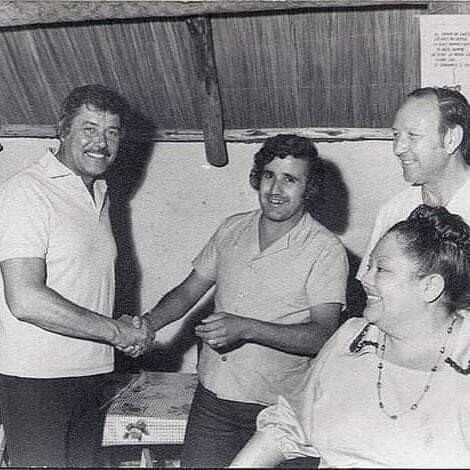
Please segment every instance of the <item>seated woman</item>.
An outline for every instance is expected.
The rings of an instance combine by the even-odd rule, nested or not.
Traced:
[[[288,399],[280,397],[278,403],[263,410],[258,417],[258,431],[232,462],[232,467],[272,467],[283,460],[303,456],[320,456],[320,467],[447,467],[462,468],[470,466],[470,319],[458,310],[470,307],[470,229],[459,216],[451,214],[444,208],[433,208],[422,205],[413,211],[409,218],[393,226],[378,243],[370,257],[368,269],[362,280],[367,296],[367,304],[363,318],[354,318],[345,323],[324,346],[304,383],[304,389]]]

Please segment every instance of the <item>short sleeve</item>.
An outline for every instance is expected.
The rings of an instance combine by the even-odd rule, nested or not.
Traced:
[[[349,266],[346,252],[342,244],[338,240],[334,239],[324,247],[320,255],[313,265],[306,284],[307,294],[311,305],[317,305],[325,303],[340,303],[344,305],[346,302],[346,289],[349,270]]]
[[[10,179],[0,190],[0,260],[22,257],[36,257],[45,258],[48,246],[48,231],[49,219],[47,215],[47,207],[34,184],[34,180],[23,177]]]
[[[204,277],[215,281],[217,276],[217,266],[218,252],[226,232],[227,218],[218,228],[198,255],[193,259],[192,264],[195,270]]]
[[[279,448],[285,459],[291,459],[301,457],[319,457],[318,453],[311,444],[308,439],[308,435],[304,429],[294,409],[291,405],[284,397],[280,396],[276,405],[269,406],[258,415],[257,422],[257,430],[269,433],[278,444]]]

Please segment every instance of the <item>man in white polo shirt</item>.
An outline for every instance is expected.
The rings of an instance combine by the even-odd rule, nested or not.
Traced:
[[[444,206],[451,212],[459,215],[470,225],[470,105],[462,94],[453,89],[425,87],[417,89],[410,93],[396,114],[393,125],[394,142],[393,149],[401,164],[404,178],[411,186],[393,197],[380,208],[375,223],[370,239],[356,276],[359,280],[366,272],[370,253],[378,241],[389,228],[399,221],[407,218],[414,208],[424,203],[433,206]]]
[[[0,402],[10,464],[17,467],[40,466],[75,467],[96,465],[102,429],[102,418],[99,408],[104,380],[114,367],[114,346],[122,349],[132,346],[144,348],[153,336],[145,323],[140,329],[133,328],[131,320],[113,320],[115,244],[109,220],[109,203],[103,174],[116,158],[128,110],[126,102],[113,91],[100,85],[89,85],[74,89],[64,102],[58,132],[60,144],[57,152],[49,151],[34,164],[8,180],[0,189],[0,265],[2,278],[0,296]]]
[[[316,203],[323,176],[323,167],[314,145],[306,138],[294,135],[278,135],[267,140],[256,156],[250,182],[259,195],[260,209],[232,216],[225,220],[201,252],[193,261],[193,270],[181,284],[167,294],[145,315],[154,329],[158,329],[184,315],[211,287],[215,285],[215,312],[207,317],[196,328],[196,333],[203,341],[198,366],[200,383],[194,398],[187,427],[182,459],[183,467],[219,468],[227,466],[255,431],[257,414],[266,406],[276,402],[278,395],[295,392],[309,367],[313,357],[338,326],[339,317],[345,298],[348,263],[344,248],[338,239],[309,214],[308,209]]]

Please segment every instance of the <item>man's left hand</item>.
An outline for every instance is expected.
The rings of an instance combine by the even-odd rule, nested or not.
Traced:
[[[251,319],[224,312],[217,312],[203,319],[199,325],[195,329],[195,334],[211,347],[215,349],[225,348],[231,346],[240,341],[248,339],[247,334],[252,323]]]

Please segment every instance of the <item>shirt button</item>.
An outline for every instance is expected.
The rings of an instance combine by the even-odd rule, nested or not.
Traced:
[[[227,361],[227,357],[224,355],[222,355],[221,358],[222,361],[225,362]]]

